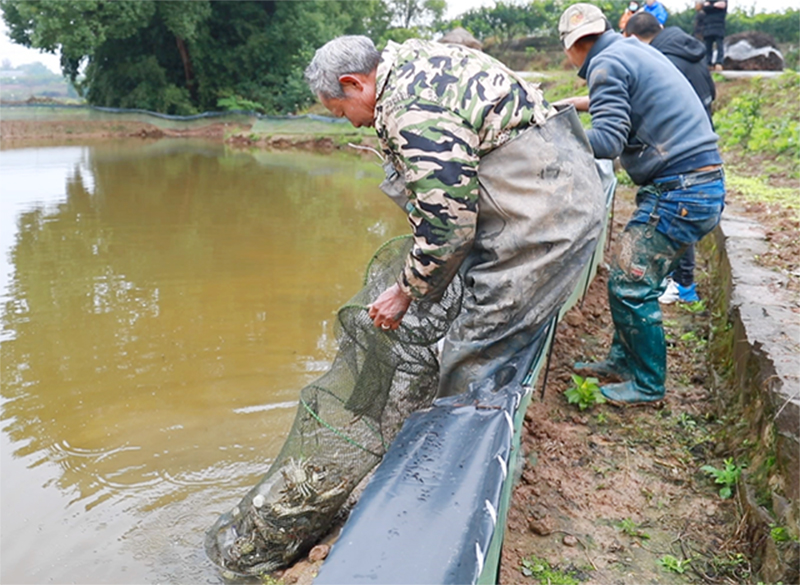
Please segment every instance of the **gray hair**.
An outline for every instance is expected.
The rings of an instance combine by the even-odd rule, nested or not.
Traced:
[[[369,74],[376,68],[380,60],[380,55],[370,38],[358,35],[336,37],[317,50],[311,62],[305,70],[305,78],[312,92],[323,97],[341,99],[345,96],[339,81],[340,76],[354,73]]]

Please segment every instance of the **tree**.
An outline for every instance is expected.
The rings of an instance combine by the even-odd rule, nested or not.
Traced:
[[[16,43],[60,55],[62,70],[75,84],[81,71],[85,74],[78,87],[89,103],[111,107],[140,108],[182,115],[217,108],[220,99],[235,98],[257,104],[264,112],[293,112],[314,100],[302,80],[302,72],[317,47],[339,34],[382,34],[389,26],[392,14],[380,0],[358,2],[338,1],[292,1],[258,0],[237,2],[130,0],[37,0],[0,0],[10,38]],[[443,0],[426,0],[425,4],[439,2]]]

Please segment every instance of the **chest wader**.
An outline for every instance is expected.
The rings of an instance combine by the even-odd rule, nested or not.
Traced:
[[[657,401],[664,397],[666,374],[666,344],[658,298],[663,291],[662,281],[675,268],[687,246],[672,240],[655,229],[658,222],[658,198],[647,223],[629,223],[620,238],[618,252],[612,262],[608,283],[609,304],[615,328],[611,349],[605,361],[594,364],[576,364],[576,369],[589,369],[602,376],[617,374],[624,382],[601,387],[602,394],[611,401],[627,403],[643,403]],[[637,198],[649,195],[659,197],[660,192],[652,186],[646,186],[639,190]]]
[[[462,310],[445,337],[441,361],[439,397],[450,396],[468,391],[496,390],[512,380],[521,381],[529,368],[526,349],[570,295],[597,244],[605,211],[605,197],[592,152],[574,108],[570,106],[548,119],[544,125],[529,128],[481,159],[478,172],[480,187],[478,222],[473,247],[460,268],[465,287]]]

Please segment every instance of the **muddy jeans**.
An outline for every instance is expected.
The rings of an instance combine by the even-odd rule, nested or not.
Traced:
[[[642,187],[637,194],[637,208],[620,239],[618,252],[612,263],[608,284],[609,302],[615,329],[613,344],[609,354],[632,373],[637,386],[654,393],[662,393],[666,376],[666,347],[658,298],[664,291],[663,278],[673,270],[688,247],[698,241],[718,224],[724,205],[724,180],[720,179],[666,192],[659,191],[657,184]],[[664,177],[664,182],[677,177]]]

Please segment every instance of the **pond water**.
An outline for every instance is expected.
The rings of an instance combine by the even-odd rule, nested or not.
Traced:
[[[0,151],[0,248],[2,398],[0,404],[2,583],[219,583],[223,581],[203,553],[204,531],[258,482],[278,452],[293,421],[300,389],[327,369],[336,351],[333,329],[334,311],[360,288],[363,271],[373,251],[388,238],[407,231],[404,215],[376,187],[382,177],[379,165],[355,158],[301,153],[231,152],[216,144],[170,140],[153,142],[117,141],[78,146],[15,148]]]

